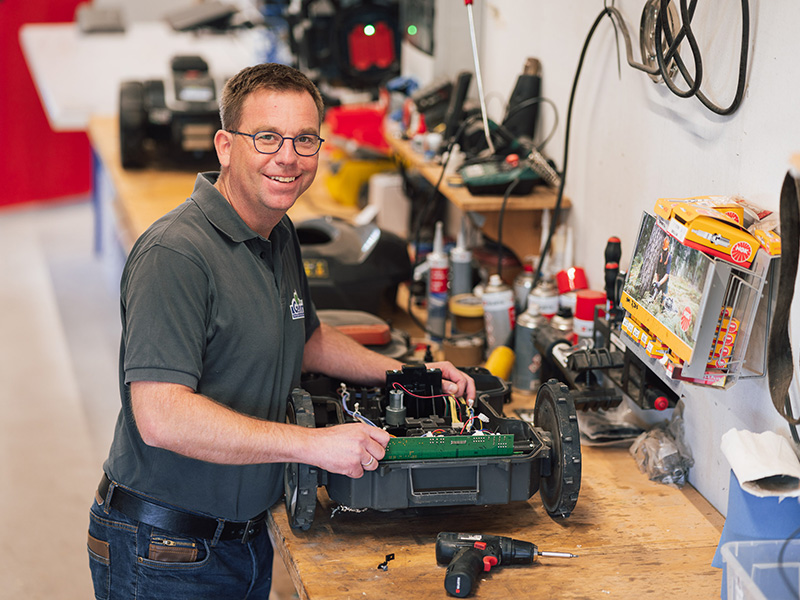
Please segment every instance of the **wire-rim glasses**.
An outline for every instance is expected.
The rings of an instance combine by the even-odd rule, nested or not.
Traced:
[[[250,134],[238,131],[228,130],[229,133],[248,137],[252,138],[255,150],[262,154],[273,154],[278,152],[282,147],[284,140],[291,140],[294,150],[299,156],[306,157],[310,157],[315,155],[319,152],[321,145],[325,140],[317,135],[311,134],[301,134],[295,137],[281,136],[279,133],[271,131],[259,131],[254,134]]]

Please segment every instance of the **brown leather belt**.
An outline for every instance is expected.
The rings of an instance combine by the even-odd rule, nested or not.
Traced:
[[[162,505],[148,500],[122,487],[115,484],[109,501],[108,494],[112,481],[104,474],[98,488],[98,503],[102,505],[107,499],[111,507],[132,519],[181,536],[192,538],[224,540],[232,540],[237,539],[244,543],[261,532],[265,528],[267,511],[250,520],[241,522],[219,519]]]

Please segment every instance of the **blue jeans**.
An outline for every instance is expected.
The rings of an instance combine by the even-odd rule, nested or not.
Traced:
[[[220,541],[212,547],[210,540],[182,537],[130,519],[111,507],[107,513],[95,500],[90,511],[88,550],[91,574],[97,600],[144,600],[253,599],[268,600],[271,584],[273,549],[266,528],[245,543],[238,540]]]

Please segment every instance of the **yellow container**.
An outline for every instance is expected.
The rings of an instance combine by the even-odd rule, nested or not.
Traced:
[[[454,324],[455,332],[460,333],[476,333],[482,331],[484,327],[484,311],[481,299],[470,293],[456,295],[449,299],[449,309],[451,314],[454,318]]]
[[[345,206],[358,207],[362,189],[367,185],[371,176],[378,173],[395,170],[396,166],[393,161],[384,159],[367,160],[345,158],[340,161],[331,164],[331,172],[327,177],[325,183],[330,194],[336,201]]]
[[[508,382],[514,364],[515,356],[515,352],[510,348],[506,346],[497,346],[491,353],[483,366],[493,375]]]

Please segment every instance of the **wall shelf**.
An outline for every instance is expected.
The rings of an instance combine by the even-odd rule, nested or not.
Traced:
[[[522,260],[526,256],[538,254],[541,246],[541,224],[542,210],[555,208],[557,196],[556,191],[551,188],[543,186],[536,186],[531,193],[523,196],[510,196],[506,204],[506,211],[514,215],[504,220],[503,242]],[[452,205],[465,212],[476,213],[481,216],[483,233],[496,240],[503,197],[499,195],[472,195],[466,187],[450,186],[443,182],[439,189]],[[413,150],[410,142],[387,134],[385,138],[396,156],[403,162],[416,170],[431,184],[435,186],[441,174],[442,166],[426,160],[418,153]],[[562,201],[563,210],[571,207],[571,201],[565,196]]]

